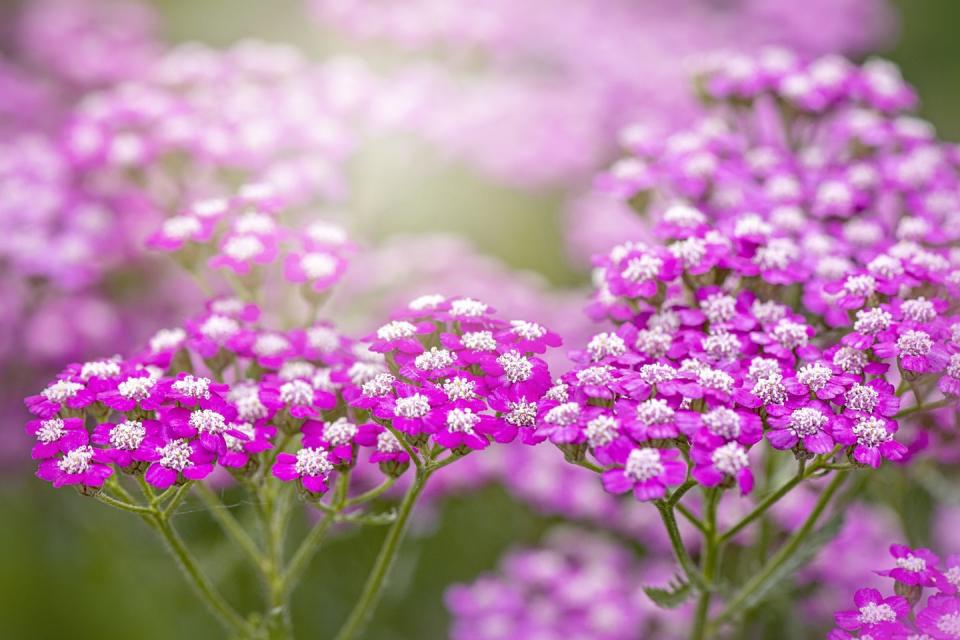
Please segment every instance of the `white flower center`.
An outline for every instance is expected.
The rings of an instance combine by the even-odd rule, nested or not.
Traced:
[[[391,341],[399,339],[413,337],[416,333],[416,326],[409,322],[403,321],[393,321],[377,329],[376,333],[378,340]]]
[[[837,366],[846,373],[859,374],[863,371],[864,366],[867,364],[868,358],[866,353],[855,349],[851,347],[842,347],[835,352],[833,359],[833,364]]]
[[[290,343],[286,338],[280,335],[272,333],[258,335],[252,347],[252,351],[258,356],[263,357],[271,357],[279,355],[290,348]]]
[[[438,307],[446,301],[445,296],[438,294],[429,294],[416,298],[408,304],[409,309],[416,311],[421,311],[434,309]]]
[[[523,339],[528,340],[535,340],[543,337],[547,332],[546,328],[536,323],[519,320],[514,320],[510,322],[511,326],[511,332]]]
[[[922,572],[926,570],[927,566],[925,559],[909,554],[903,557],[897,558],[895,563],[899,569],[900,568],[910,572]]]
[[[643,365],[640,369],[639,374],[642,381],[649,385],[653,385],[672,380],[676,378],[676,370],[672,367],[668,365],[657,363]]]
[[[314,280],[328,277],[335,273],[338,265],[337,261],[334,257],[327,253],[319,252],[310,252],[301,257],[300,262],[300,266],[308,278]]]
[[[58,468],[64,473],[73,475],[84,473],[90,468],[94,454],[93,448],[89,445],[85,445],[67,452],[57,463]]]
[[[157,453],[160,457],[159,463],[162,466],[175,471],[180,472],[190,465],[191,448],[186,439],[177,439],[169,442],[162,446],[157,448]]]
[[[333,464],[330,462],[327,451],[319,448],[305,448],[299,450],[296,455],[295,470],[300,476],[325,476],[333,470]]]
[[[701,385],[708,388],[727,393],[731,392],[735,382],[733,377],[724,371],[718,369],[704,368],[698,372],[698,380]]]
[[[65,380],[58,380],[44,389],[41,393],[48,401],[61,403],[75,396],[78,392],[84,388],[83,384]]]
[[[451,304],[450,315],[454,317],[466,317],[470,318],[483,316],[488,311],[488,305],[479,301],[467,298],[465,299],[454,300]]]
[[[38,441],[44,444],[48,444],[57,441],[65,434],[64,421],[58,418],[43,421],[36,433],[36,437]]]
[[[806,386],[813,391],[818,391],[828,384],[832,378],[833,374],[832,370],[822,363],[818,362],[801,367],[797,372],[796,379],[802,384]]]
[[[871,416],[870,417],[862,418],[855,424],[852,430],[857,437],[859,444],[865,447],[872,448],[877,446],[892,439],[892,435],[889,433],[883,420],[877,417]]]
[[[711,324],[728,322],[733,318],[736,313],[736,299],[726,294],[714,293],[701,302],[701,308]]]
[[[960,613],[955,612],[942,615],[937,622],[937,628],[942,632],[956,638],[960,638]]]
[[[247,261],[262,254],[266,249],[264,245],[257,237],[249,235],[243,235],[241,236],[234,236],[227,240],[223,247],[223,253],[233,260],[240,262]]]
[[[730,442],[714,450],[711,456],[711,460],[714,467],[724,474],[732,476],[737,475],[740,471],[748,466],[749,462],[746,452],[742,446],[735,442]]]
[[[726,439],[736,439],[741,434],[741,419],[738,413],[726,407],[719,407],[703,414],[702,418],[703,422],[709,431]]]
[[[789,428],[793,431],[795,435],[801,438],[816,434],[820,431],[829,420],[829,418],[816,408],[808,407],[803,407],[793,411],[789,419]]]
[[[629,259],[621,274],[624,279],[636,283],[647,281],[655,278],[658,274],[664,262],[659,257],[648,254],[643,255]]]
[[[225,341],[237,334],[240,330],[240,326],[238,322],[232,318],[219,315],[212,315],[204,321],[200,328],[200,333],[207,338],[219,342]]]
[[[611,373],[611,368],[602,364],[601,366],[594,366],[583,369],[577,372],[576,376],[579,383],[583,385],[602,387],[606,386],[612,383],[613,379]]]
[[[725,331],[716,331],[703,338],[701,342],[703,348],[707,355],[716,360],[728,359],[738,355],[741,349],[740,342],[736,335]]]
[[[478,331],[465,333],[461,337],[461,341],[466,348],[475,351],[491,351],[496,349],[497,344],[491,331]]]
[[[220,434],[226,429],[226,421],[223,415],[215,411],[207,409],[201,409],[192,413],[189,419],[190,426],[203,433]]]
[[[514,350],[506,353],[498,357],[497,361],[504,369],[507,379],[512,383],[525,382],[531,378],[533,371],[533,363],[518,352]]]
[[[256,384],[244,384],[235,386],[231,389],[227,396],[229,401],[236,407],[239,416],[242,420],[253,422],[267,416],[269,412],[267,408],[261,402],[259,396],[259,389]]]
[[[358,427],[344,418],[340,418],[333,422],[325,424],[324,429],[324,438],[334,446],[340,446],[350,444],[358,432]]]
[[[297,379],[283,384],[280,388],[280,397],[281,401],[288,405],[301,406],[311,405],[314,400],[314,390],[311,384],[303,380]]]
[[[384,431],[379,434],[377,440],[377,450],[383,453],[398,453],[404,449],[398,439],[390,431]]]
[[[410,396],[398,398],[396,401],[395,411],[398,416],[405,418],[421,418],[429,412],[431,407],[428,398],[424,395],[416,393]]]
[[[621,337],[615,334],[603,332],[595,335],[589,342],[587,346],[587,350],[593,361],[598,361],[606,357],[618,357],[623,355],[626,351],[626,345]]]
[[[504,418],[508,423],[518,427],[529,427],[535,424],[537,412],[537,404],[532,402],[526,402],[524,398],[523,400],[508,403],[509,412],[505,414]]]
[[[896,620],[896,614],[888,604],[882,603],[869,603],[859,609],[859,621],[863,624],[877,624],[881,622],[892,622]]]
[[[383,397],[392,391],[396,378],[392,375],[388,373],[379,373],[366,382],[362,384],[362,394],[368,397]]]
[[[544,421],[551,425],[562,426],[568,426],[577,422],[580,416],[581,408],[579,404],[575,402],[568,402],[552,408],[548,411],[544,417]]]
[[[451,366],[455,360],[455,355],[447,350],[434,347],[429,351],[422,353],[415,358],[414,363],[417,368],[423,371],[432,371]]]
[[[625,475],[636,482],[645,482],[656,477],[661,475],[665,470],[659,450],[650,448],[633,449],[626,460],[624,471]]]
[[[585,428],[585,434],[591,447],[601,447],[610,443],[618,436],[618,427],[616,419],[608,415],[602,414],[591,420],[587,424]]]
[[[84,363],[81,368],[80,376],[82,380],[87,381],[91,378],[108,378],[120,375],[120,365],[115,361],[107,360],[105,361],[97,361]]]
[[[567,401],[569,396],[567,384],[558,382],[548,390],[545,395],[545,399],[562,403]]]
[[[855,384],[845,393],[845,405],[852,410],[870,413],[874,410],[879,400],[879,393],[874,388],[859,384]]]
[[[228,425],[229,430],[236,431],[244,434],[247,438],[243,439],[226,432],[224,436],[227,448],[232,451],[239,452],[243,450],[244,445],[251,441],[255,438],[255,429],[253,425],[247,422],[241,423],[232,423]]]
[[[146,434],[146,430],[141,421],[125,421],[118,424],[110,431],[109,438],[111,447],[116,449],[132,451],[137,449],[141,444]]]
[[[663,399],[655,398],[639,403],[636,409],[636,416],[638,421],[645,425],[655,425],[669,424],[674,418],[675,412]]]
[[[191,216],[175,216],[166,220],[162,226],[162,234],[167,237],[178,240],[185,240],[200,232],[202,228],[200,221]]]
[[[167,351],[171,351],[180,347],[187,336],[186,332],[180,328],[174,328],[170,329],[161,329],[151,338],[149,344],[151,352],[156,353]],[[108,376],[99,376],[103,378]]]
[[[117,389],[121,396],[128,399],[141,400],[147,398],[157,383],[156,379],[147,375],[146,377],[137,377],[129,378],[119,383]]]
[[[862,274],[848,277],[845,281],[843,287],[846,293],[853,296],[864,297],[869,297],[875,292],[876,286],[876,281],[873,276],[866,274]]]
[[[316,368],[312,363],[304,361],[288,361],[283,363],[277,375],[283,380],[290,381],[297,379],[307,379],[314,375]]]
[[[450,432],[473,434],[475,425],[480,422],[481,417],[473,413],[472,409],[468,408],[461,409],[456,407],[448,412],[446,423]]]
[[[781,374],[781,370],[777,361],[773,359],[758,357],[752,360],[748,372],[748,377],[754,380],[757,380],[775,375]]]
[[[209,386],[211,382],[209,379],[202,377],[196,377],[192,375],[187,375],[183,378],[175,381],[172,385],[172,389],[177,393],[194,398],[201,399],[209,399],[210,395]]]
[[[328,327],[312,327],[307,332],[307,341],[311,348],[323,353],[331,353],[339,347],[340,343],[340,338],[336,331]]]
[[[770,337],[781,346],[787,349],[793,349],[807,345],[809,341],[806,325],[795,322],[789,319],[783,319],[779,321],[770,334]]]
[[[930,352],[933,346],[933,342],[930,336],[926,332],[917,330],[908,330],[898,338],[896,345],[899,353],[914,356],[923,356]]]
[[[673,336],[669,333],[661,328],[656,328],[642,330],[638,332],[635,344],[636,349],[652,358],[659,358],[664,356],[671,347],[673,340]]]
[[[443,389],[450,401],[463,400],[470,399],[475,397],[475,389],[476,385],[474,381],[460,377],[454,377],[447,381],[443,385]]]

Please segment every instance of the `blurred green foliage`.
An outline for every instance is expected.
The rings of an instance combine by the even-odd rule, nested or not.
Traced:
[[[139,638],[143,640],[219,637],[219,629],[194,600],[151,532],[137,520],[66,490],[54,491],[22,470],[9,470],[0,487],[0,550],[0,640]],[[577,282],[583,275],[563,258],[561,194],[531,194],[491,184],[464,171],[434,163],[419,163],[414,177],[403,171],[410,167],[410,150],[401,147],[362,161],[359,171],[363,179],[356,204],[377,234],[442,230],[464,233],[482,249],[518,267],[539,270],[559,285]],[[444,637],[447,621],[442,602],[443,589],[452,582],[469,580],[492,566],[508,547],[533,543],[550,522],[511,500],[498,488],[491,488],[449,500],[412,536],[368,636],[372,640],[438,639]],[[920,89],[923,112],[946,138],[960,139],[960,40],[956,36],[960,7],[956,0],[901,0],[902,26],[898,44],[886,54],[902,65],[906,77]],[[195,39],[225,45],[245,35],[290,41],[319,56],[343,46],[330,34],[319,34],[301,17],[301,0],[156,0],[167,18],[168,35],[175,40]],[[324,638],[332,634],[360,588],[384,530],[372,528],[334,538],[312,567],[295,602],[295,623],[305,637]],[[218,544],[220,533],[207,516],[189,506],[179,520],[205,566],[224,586],[227,596],[240,604],[257,599],[257,587],[239,559]],[[893,493],[912,524],[911,538],[922,541],[929,533],[920,527],[931,501],[895,478],[876,482]],[[389,65],[390,58],[380,55],[379,63]]]

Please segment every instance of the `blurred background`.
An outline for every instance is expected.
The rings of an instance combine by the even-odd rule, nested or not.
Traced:
[[[636,0],[612,2],[597,14],[597,4],[575,0],[492,2],[362,2],[315,0],[154,0],[129,13],[115,7],[98,14],[88,2],[5,1],[0,18],[0,223],[4,297],[15,301],[0,313],[4,432],[0,453],[0,549],[0,639],[218,637],[219,628],[193,600],[151,533],[132,518],[33,479],[19,398],[42,387],[44,378],[72,359],[113,353],[184,317],[175,285],[157,307],[138,306],[138,277],[154,268],[149,260],[128,271],[121,259],[91,279],[57,288],[64,280],[18,262],[17,247],[35,241],[41,224],[59,234],[63,220],[23,218],[21,208],[38,192],[20,194],[2,186],[29,136],[55,138],[88,96],[128,81],[177,43],[196,42],[223,50],[249,37],[293,46],[306,61],[329,64],[341,122],[361,112],[375,131],[356,141],[342,169],[350,190],[335,200],[342,219],[375,255],[357,266],[358,281],[377,282],[337,308],[338,322],[367,331],[392,302],[432,290],[492,297],[496,306],[549,315],[572,344],[589,329],[579,309],[589,276],[588,254],[630,233],[631,219],[586,195],[591,173],[616,157],[616,129],[634,120],[673,124],[693,111],[684,74],[690,61],[712,49],[784,44],[814,55],[837,51],[861,58],[876,53],[896,61],[921,96],[921,112],[946,140],[960,140],[960,50],[960,4],[952,0],[898,1],[844,0],[795,3],[776,0],[685,0],[670,8]],[[490,570],[507,549],[535,544],[559,519],[527,490],[500,486],[495,470],[479,468],[462,489],[451,488],[424,507],[368,638],[379,640],[446,637],[449,620],[442,598],[446,588]],[[295,623],[306,638],[332,635],[361,586],[383,532],[374,528],[335,537],[312,567],[295,607]],[[218,530],[202,512],[188,507],[180,521],[229,598],[241,603],[257,597],[254,579],[216,543]],[[929,495],[909,494],[896,478],[886,478],[879,489],[903,492],[901,521],[919,523],[905,533],[912,542],[930,541]],[[86,10],[84,29],[107,39],[107,45],[73,46],[71,21],[61,17]],[[56,93],[49,121],[36,123],[34,102]],[[100,76],[83,74],[111,54],[129,70],[106,66]],[[104,316],[120,300],[131,315]],[[815,637],[806,627],[797,637]]]

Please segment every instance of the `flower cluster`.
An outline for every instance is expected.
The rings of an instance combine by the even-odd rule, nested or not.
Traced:
[[[912,103],[913,94],[888,63],[869,62],[861,69],[834,57],[803,64],[790,56],[759,60],[731,86],[739,57],[700,79],[712,99],[750,111],[759,122],[779,111],[787,124],[755,137],[718,118],[702,128],[636,146],[637,156],[623,162],[600,182],[629,198],[644,198],[653,232],[663,243],[625,242],[596,260],[597,290],[589,310],[594,317],[609,317],[618,326],[593,338],[541,407],[538,430],[577,459],[587,452],[604,468],[605,486],[616,493],[632,489],[640,500],[658,499],[689,475],[705,487],[735,481],[746,494],[754,484],[748,451],[762,439],[803,459],[846,453],[852,463],[877,467],[883,459],[902,460],[908,449],[894,439],[901,417],[957,402],[960,320],[955,314],[959,271],[955,255],[942,244],[960,231],[950,220],[958,182],[952,152],[918,122],[896,114]],[[803,100],[795,90],[803,78],[809,86]]]
[[[665,639],[681,637],[664,627],[690,613],[682,609],[668,611],[656,608],[643,592],[642,585],[670,579],[669,567],[654,560],[637,561],[627,549],[602,536],[574,529],[559,528],[551,531],[541,547],[511,552],[503,559],[498,572],[483,575],[470,585],[455,585],[446,592],[446,603],[454,619],[450,637],[456,640],[497,640],[505,638],[569,638],[579,640],[633,640],[647,631]]]
[[[954,640],[960,637],[960,556],[950,555],[943,561],[928,548],[913,549],[897,543],[889,548],[893,559],[893,568],[876,571],[879,575],[893,578],[895,595],[885,597],[878,589],[866,588],[858,590],[854,597],[855,609],[838,611],[834,616],[837,627],[829,636],[830,640],[847,640],[853,638],[869,638],[873,640],[906,640],[910,638],[928,638],[932,640]]]
[[[518,320],[506,322],[496,317],[486,303],[470,298],[448,298],[438,295],[426,295],[413,300],[407,308],[367,338],[370,350],[383,355],[390,368],[390,373],[379,375],[362,388],[361,395],[351,404],[369,411],[376,421],[390,424],[419,448],[442,447],[462,453],[487,447],[492,442],[533,441],[537,404],[551,384],[546,362],[539,356],[560,344],[559,336],[539,324]]]
[[[282,263],[284,277],[289,282],[301,284],[305,299],[316,301],[318,295],[326,293],[343,275],[348,257],[354,250],[344,229],[337,224],[316,219],[305,227],[290,228],[278,215],[287,203],[278,198],[270,184],[256,183],[243,186],[236,197],[208,199],[195,202],[180,215],[168,218],[147,240],[148,246],[169,253],[189,270],[202,273],[206,268],[219,270],[238,280],[249,290],[255,290],[264,280],[269,265]]]

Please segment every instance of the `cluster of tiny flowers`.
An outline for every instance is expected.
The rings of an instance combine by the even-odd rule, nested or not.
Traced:
[[[292,228],[286,225],[279,214],[288,203],[278,198],[273,187],[264,183],[254,183],[243,186],[235,197],[206,199],[194,203],[179,215],[167,218],[147,241],[148,246],[169,253],[187,268],[194,271],[207,267],[237,277],[252,291],[266,280],[265,271],[272,265],[282,263],[284,279],[301,285],[306,298],[311,299],[326,292],[339,281],[347,265],[347,259],[354,249],[343,228],[336,224],[314,218],[308,225]]]
[[[351,462],[353,439],[338,437],[327,441],[327,431],[349,431],[338,426],[343,418],[344,398],[356,393],[370,374],[364,363],[376,357],[325,325],[283,332],[258,327],[258,307],[235,299],[216,299],[207,304],[207,311],[178,328],[160,330],[141,353],[128,359],[115,358],[68,365],[40,394],[26,398],[27,407],[37,418],[27,423],[27,432],[36,439],[32,457],[40,461],[37,475],[57,486],[75,485],[84,492],[95,492],[112,473],[143,474],[148,483],[160,489],[207,477],[218,465],[235,474],[256,475],[276,448],[277,440],[300,432],[318,435],[315,450],[327,450],[330,462]],[[300,466],[306,476],[324,477],[333,467],[308,461]],[[283,467],[280,453],[275,469]],[[356,427],[352,437],[364,430]]]
[[[894,567],[875,572],[894,580],[894,594],[885,598],[880,590],[873,588],[858,589],[854,596],[854,609],[837,611],[834,616],[837,627],[829,636],[830,640],[848,640],[854,638],[877,640],[955,640],[960,638],[960,555],[950,555],[943,561],[928,548],[914,549],[896,544],[890,547]]]
[[[504,443],[520,438],[524,442],[536,442],[534,431],[538,403],[551,384],[548,368],[541,356],[550,348],[560,346],[560,337],[539,324],[517,320],[507,322],[497,317],[487,304],[471,298],[450,298],[440,295],[424,295],[412,301],[390,321],[367,337],[370,351],[381,355],[390,371],[373,378],[362,387],[360,396],[350,402],[354,408],[368,410],[376,423],[390,425],[393,436],[400,435],[413,447],[427,451],[436,446],[462,453],[485,448],[493,441]]]
[[[453,585],[446,593],[446,604],[453,618],[450,636],[453,640],[499,640],[507,638],[569,638],[573,640],[630,640],[638,637],[677,638],[683,617],[691,613],[685,608],[673,610],[658,609],[646,596],[641,587],[662,580],[665,584],[671,576],[669,565],[652,560],[638,561],[629,550],[600,535],[574,529],[552,530],[542,547],[513,551],[502,559],[498,571],[482,575],[469,585]]]
[[[258,307],[235,299],[213,299],[204,312],[178,328],[159,331],[142,354],[128,360],[114,359],[70,365],[42,392],[25,400],[35,418],[26,427],[36,442],[32,455],[41,461],[38,475],[58,486],[69,484],[94,492],[116,468],[126,473],[142,473],[158,489],[208,476],[218,464],[236,474],[256,474],[268,450],[277,450],[272,473],[283,481],[296,481],[308,495],[324,494],[330,473],[356,465],[359,446],[369,449],[367,460],[389,475],[400,475],[409,465],[409,452],[438,446],[461,454],[518,437],[532,442],[537,403],[551,383],[546,364],[538,355],[559,344],[557,335],[532,322],[499,320],[485,304],[468,298],[422,297],[363,342],[352,342],[325,324],[282,332],[260,327]],[[299,435],[301,447],[294,453],[275,449],[278,437],[285,442]]]
[[[754,484],[748,451],[764,437],[774,449],[792,450],[799,459],[846,454],[852,463],[877,467],[883,459],[903,460],[908,450],[894,439],[902,417],[955,403],[960,387],[960,319],[954,314],[960,278],[956,255],[942,245],[960,232],[952,215],[958,185],[953,150],[935,140],[921,122],[897,114],[914,100],[912,92],[888,63],[869,62],[860,69],[838,57],[803,64],[791,56],[756,60],[751,82],[727,86],[732,61],[700,79],[712,99],[730,108],[747,109],[760,121],[779,112],[785,124],[766,136],[751,136],[719,118],[700,129],[678,133],[663,141],[637,144],[636,153],[600,182],[630,198],[641,198],[659,244],[625,242],[596,260],[596,293],[588,311],[596,318],[611,318],[617,327],[598,334],[574,358],[576,365],[541,404],[538,430],[577,459],[587,451],[604,469],[605,486],[616,493],[632,489],[640,500],[658,499],[689,474],[705,487],[736,481],[745,493]],[[809,81],[807,102],[788,92],[799,76]]]

